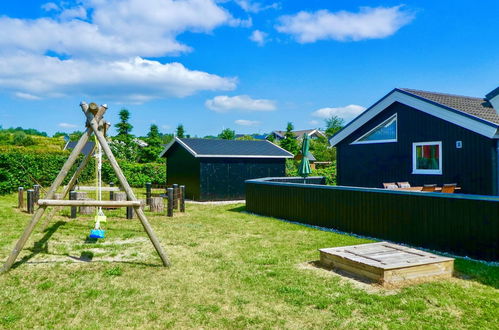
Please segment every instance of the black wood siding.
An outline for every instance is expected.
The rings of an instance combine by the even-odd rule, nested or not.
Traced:
[[[250,212],[348,232],[441,251],[451,252],[459,255],[488,260],[499,261],[499,198],[490,196],[394,191],[381,189],[329,186],[251,180],[246,182],[246,209]]]
[[[337,185],[365,187],[382,187],[383,182],[409,181],[413,186],[419,186],[425,184],[435,184],[456,183],[463,188],[462,193],[493,195],[497,194],[495,181],[497,168],[495,156],[495,141],[478,134],[412,108],[399,103],[394,103],[337,145]],[[430,175],[412,174],[412,142],[429,142],[431,141],[442,141],[442,175]],[[368,144],[349,144],[381,123],[396,112],[398,117],[398,142],[392,143]],[[456,141],[462,141],[462,149],[456,149]]]
[[[200,196],[200,200],[204,201],[215,200],[237,200],[245,198],[245,180],[266,177],[276,177],[285,175],[285,159],[259,158],[202,158],[201,160],[200,179],[201,177],[200,187],[201,191]]]
[[[167,184],[169,185],[173,184],[186,185],[186,198],[196,200],[198,200],[200,196],[200,161],[177,143],[175,143],[172,147],[168,154],[167,161]]]

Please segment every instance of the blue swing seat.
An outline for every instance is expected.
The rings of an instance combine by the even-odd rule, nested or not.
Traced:
[[[97,238],[97,239],[101,238],[105,238],[105,231],[101,229],[91,229],[89,237],[92,238]]]

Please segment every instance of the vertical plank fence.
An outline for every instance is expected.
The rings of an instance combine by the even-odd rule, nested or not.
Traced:
[[[246,208],[249,212],[347,232],[450,253],[485,260],[499,261],[499,197],[474,195],[397,191],[381,189],[321,185],[296,183],[301,178],[286,178],[285,183],[278,178],[265,178],[246,181]]]

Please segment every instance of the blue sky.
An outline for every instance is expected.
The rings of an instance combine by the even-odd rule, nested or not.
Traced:
[[[109,104],[107,119],[115,124],[118,111],[124,106],[131,111],[135,134],[144,135],[153,122],[164,132],[173,132],[178,123],[183,123],[188,134],[195,136],[216,135],[224,128],[233,128],[239,133],[261,133],[283,128],[291,120],[297,129],[322,127],[326,116],[337,114],[349,120],[397,86],[481,97],[499,85],[499,46],[497,42],[499,1],[470,2],[466,1],[310,1],[190,0],[183,1],[161,0],[93,0],[54,2],[26,0],[22,2],[0,1],[0,81],[0,125],[29,127],[48,132],[81,130],[84,120],[77,104],[83,100]]]

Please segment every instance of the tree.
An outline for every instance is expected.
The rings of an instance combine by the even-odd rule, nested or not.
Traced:
[[[344,120],[336,115],[332,115],[331,117],[325,120],[326,124],[326,135],[329,137],[333,136],[336,133],[343,128],[344,124]]]
[[[79,140],[80,138],[83,134],[83,132],[79,131],[75,131],[69,134],[70,141],[74,142]]]
[[[52,137],[55,138],[66,137],[70,138],[69,137],[68,133],[57,131],[59,132],[54,133]]]
[[[236,138],[236,140],[247,140],[251,141],[256,140],[253,136],[249,135],[246,135]]]
[[[152,124],[145,140],[148,145],[140,149],[140,162],[144,163],[147,162],[154,162],[158,160],[159,155],[163,149],[162,144],[162,139],[161,134],[157,125]]]
[[[292,123],[288,122],[285,135],[284,134],[284,139],[281,141],[280,146],[286,150],[294,154],[295,155],[299,152],[299,148],[296,135],[293,132],[294,127]]]
[[[266,140],[267,140],[273,143],[275,142],[275,135],[272,133],[271,133],[267,135]]]
[[[185,134],[184,128],[182,124],[179,124],[176,129],[176,136],[179,138],[184,138]]]
[[[33,145],[35,144],[34,140],[23,131],[18,131],[14,133],[13,138],[13,144],[19,146],[28,146]]]
[[[173,139],[174,141],[174,134],[164,134],[161,136],[162,142],[163,144],[167,144],[171,142]]]
[[[119,111],[120,122],[115,125],[117,129],[117,136],[125,137],[131,139],[131,132],[133,128],[133,127],[129,122],[130,116],[130,112],[126,109],[124,108]]]
[[[225,128],[218,136],[218,138],[228,140],[234,140],[235,138],[235,131],[230,129],[231,128]]]

